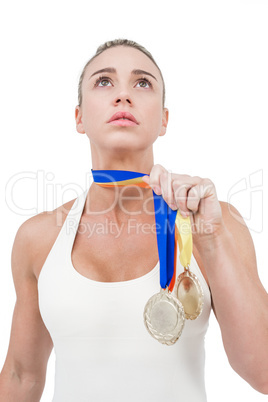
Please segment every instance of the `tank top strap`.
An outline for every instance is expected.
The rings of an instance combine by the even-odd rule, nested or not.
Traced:
[[[69,211],[61,230],[59,234],[60,240],[60,242],[63,242],[65,247],[72,247],[79,225],[81,217],[83,212],[86,199],[88,191],[88,189],[87,189],[79,195],[76,199],[71,208]]]
[[[56,258],[57,262],[59,258],[63,258],[68,254],[68,250],[72,247],[77,231],[79,224],[80,219],[83,211],[88,189],[86,189],[76,198],[64,221],[55,241],[44,263],[41,271],[40,276],[45,269],[49,262]]]

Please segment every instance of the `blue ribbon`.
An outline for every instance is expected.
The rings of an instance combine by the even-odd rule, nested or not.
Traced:
[[[174,271],[174,257],[175,235],[175,222],[177,211],[170,208],[161,195],[157,195],[153,190],[155,215],[157,239],[158,251],[160,267],[160,286],[164,289],[169,285],[172,279]],[[103,184],[111,182],[118,182],[137,178],[138,177],[142,177],[149,174],[139,172],[120,170],[95,170],[91,169],[94,182]],[[134,183],[133,183],[133,185],[139,185]]]

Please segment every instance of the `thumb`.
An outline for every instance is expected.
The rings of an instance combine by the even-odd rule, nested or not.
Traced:
[[[150,181],[150,177],[147,175],[146,175],[142,177],[142,180],[146,182],[148,185]]]

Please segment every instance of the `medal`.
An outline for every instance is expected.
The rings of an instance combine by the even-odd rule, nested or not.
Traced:
[[[184,327],[185,319],[195,320],[202,312],[204,296],[202,288],[197,276],[190,271],[190,264],[192,252],[192,238],[190,217],[183,218],[178,210],[175,211],[170,208],[161,195],[157,195],[153,190],[154,201],[155,217],[157,232],[157,240],[160,268],[160,292],[152,296],[148,301],[145,306],[143,317],[145,326],[151,336],[163,344],[172,345],[178,340],[182,333]],[[99,185],[106,187],[136,185],[145,188],[151,187],[141,179],[147,174],[132,171],[118,170],[95,170],[91,169],[94,181]],[[184,272],[178,276],[175,287],[177,252],[177,245],[179,245],[180,261],[184,268]],[[174,292],[175,296],[171,293],[175,285]]]
[[[184,325],[184,310],[180,301],[171,294],[167,287],[166,289],[161,289],[160,292],[152,296],[147,303],[144,310],[144,323],[149,333],[157,340],[161,343],[168,345],[174,344],[179,338],[182,332]]]
[[[175,223],[176,237],[179,244],[180,252],[180,256],[179,256],[181,264],[184,268],[184,272],[178,276],[175,286],[174,291],[175,296],[181,301],[184,309],[186,319],[195,320],[202,312],[204,301],[204,295],[202,287],[197,276],[190,271],[190,264],[192,253],[193,244],[192,243],[192,238],[190,218],[184,219],[182,217],[178,210]]]
[[[183,306],[186,319],[195,320],[202,312],[204,301],[204,295],[203,290],[198,279],[196,275],[191,272],[187,266],[184,272],[178,276],[174,290],[175,294],[181,302]]]
[[[168,345],[173,345],[180,337],[184,327],[185,317],[184,309],[180,300],[171,293],[175,284],[176,268],[177,242],[174,241],[175,222],[177,211],[172,211],[164,200],[162,196],[156,195],[153,191],[154,197],[155,218],[157,227],[157,240],[160,265],[160,292],[152,296],[146,304],[144,310],[144,322],[149,334],[161,343]]]

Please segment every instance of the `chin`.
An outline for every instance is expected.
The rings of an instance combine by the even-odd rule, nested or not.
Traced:
[[[105,144],[102,144],[101,148],[104,149],[105,147],[108,151],[121,152],[135,152],[144,150],[152,145],[150,142],[150,144],[139,141],[137,141],[137,139],[133,140],[133,138],[115,138],[117,139],[112,139],[108,141],[105,141]]]

